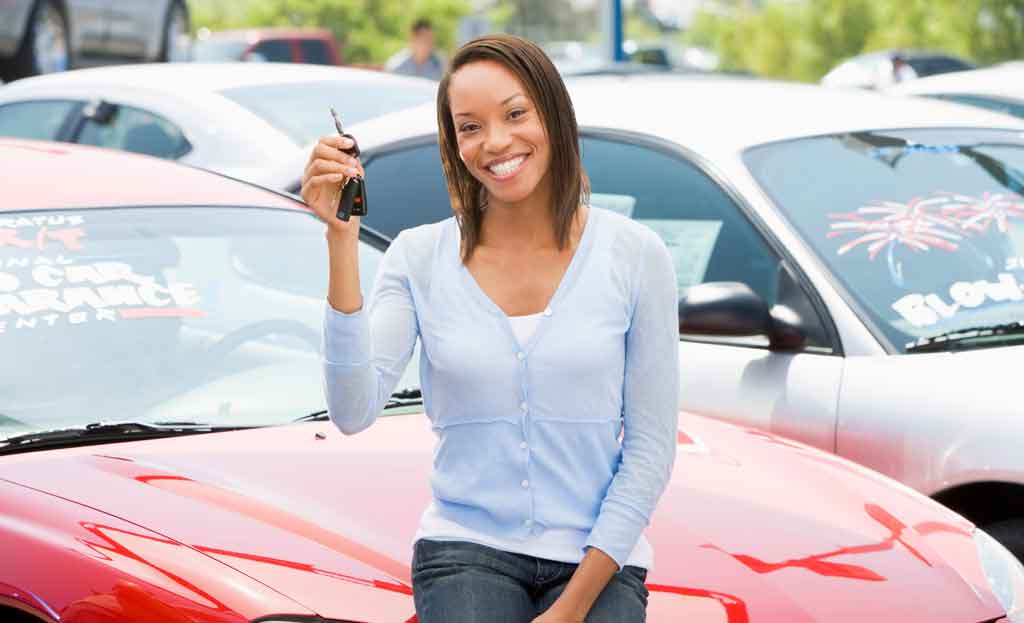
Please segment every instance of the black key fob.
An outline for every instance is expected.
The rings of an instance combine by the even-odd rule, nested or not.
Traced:
[[[362,216],[366,215],[366,196],[364,179],[356,178],[351,178],[343,188],[340,197],[338,206],[337,217],[344,221],[348,221],[351,215]]]
[[[367,212],[365,185],[364,179],[359,178],[352,178],[347,181],[340,194],[337,210],[337,216],[340,220],[348,221],[351,215],[364,216]],[[341,135],[353,141],[353,147],[343,151],[349,155],[358,158],[361,153],[356,140],[352,135],[345,133]]]

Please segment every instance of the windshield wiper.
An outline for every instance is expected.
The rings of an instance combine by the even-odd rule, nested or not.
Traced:
[[[955,330],[919,339],[906,345],[906,352],[933,352],[963,350],[973,347],[981,347],[990,344],[989,338],[1001,336],[1017,336],[1024,339],[1024,323],[1017,321],[1002,324],[986,325]]]
[[[137,440],[254,428],[254,426],[220,426],[195,422],[94,422],[84,426],[31,432],[0,439],[0,455],[46,448]]]
[[[422,394],[420,389],[416,388],[406,388],[393,393],[390,399],[384,408],[384,411],[400,407],[422,405]],[[300,417],[293,421],[297,422],[324,421],[329,419],[326,409]]]

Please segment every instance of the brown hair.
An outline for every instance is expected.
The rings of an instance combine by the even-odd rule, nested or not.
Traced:
[[[551,159],[550,178],[553,194],[552,208],[556,241],[562,250],[567,246],[573,222],[580,205],[589,200],[589,181],[581,164],[578,129],[573,105],[559,73],[545,53],[535,43],[523,38],[506,34],[491,34],[470,41],[457,51],[439,85],[437,107],[441,159],[453,209],[461,230],[463,262],[468,262],[480,240],[484,189],[481,183],[473,177],[460,157],[448,93],[451,76],[462,67],[473,62],[487,60],[498,62],[516,75],[539,111],[550,146]]]

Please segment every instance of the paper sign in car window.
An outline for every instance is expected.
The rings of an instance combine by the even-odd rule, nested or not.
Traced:
[[[717,220],[646,219],[636,219],[641,223],[653,229],[664,241],[673,259],[677,276],[677,281],[680,297],[684,294],[689,287],[702,283],[708,266],[711,255],[720,233],[722,222]]]
[[[591,193],[590,198],[590,204],[596,207],[602,208],[622,215],[628,218],[632,218],[636,202],[636,197],[630,195],[597,193]]]

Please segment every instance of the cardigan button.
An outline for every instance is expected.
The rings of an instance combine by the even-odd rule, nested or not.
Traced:
[[[524,352],[520,351],[516,353],[516,355],[517,359],[521,361],[525,359],[526,358],[526,354]]]

